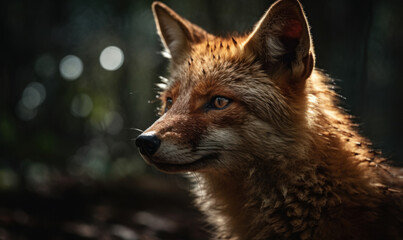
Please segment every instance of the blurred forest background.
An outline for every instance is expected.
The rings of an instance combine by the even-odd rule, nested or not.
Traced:
[[[206,228],[187,193],[188,183],[182,178],[160,174],[146,165],[137,152],[132,140],[139,134],[134,128],[145,129],[156,119],[155,85],[160,75],[166,75],[167,60],[159,53],[162,48],[157,35],[150,6],[152,1],[144,0],[97,1],[61,0],[15,0],[3,2],[0,11],[1,26],[0,89],[0,239],[207,239]],[[403,166],[403,82],[401,78],[403,69],[403,2],[399,0],[365,1],[335,0],[301,0],[311,25],[317,58],[317,67],[323,69],[336,80],[338,93],[345,97],[343,104],[356,119],[364,136],[369,137],[378,148],[397,165]],[[180,14],[214,34],[249,31],[273,1],[194,0],[190,1],[166,0],[167,4]]]

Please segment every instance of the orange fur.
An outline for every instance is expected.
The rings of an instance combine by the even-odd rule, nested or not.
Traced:
[[[136,140],[146,161],[162,171],[170,173],[189,173],[194,182],[194,192],[197,198],[196,202],[214,228],[214,238],[222,239],[403,239],[403,178],[400,171],[385,164],[385,160],[378,152],[371,149],[370,142],[358,134],[350,117],[337,106],[337,95],[330,89],[329,78],[314,68],[315,58],[308,24],[298,0],[280,0],[271,6],[252,32],[243,36],[225,38],[213,36],[182,18],[162,3],[154,2],[153,8],[158,30],[166,50],[171,56],[171,77],[162,84],[161,99],[163,106],[160,118]],[[225,98],[224,107],[216,107],[213,100],[219,97]]]

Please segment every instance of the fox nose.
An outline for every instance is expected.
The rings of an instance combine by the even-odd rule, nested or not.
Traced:
[[[135,141],[136,146],[138,147],[141,153],[147,156],[151,156],[159,149],[161,142],[159,138],[153,133],[146,134],[148,133],[144,134],[142,134],[137,137]]]

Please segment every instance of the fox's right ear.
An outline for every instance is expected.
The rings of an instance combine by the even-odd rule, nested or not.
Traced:
[[[257,24],[254,30],[249,36],[244,45],[244,49],[249,52],[258,57],[259,60],[263,62],[265,69],[272,74],[276,74],[282,76],[288,76],[284,72],[288,73],[289,81],[282,84],[284,86],[288,86],[297,89],[303,89],[305,84],[305,79],[309,77],[313,69],[314,63],[314,56],[312,42],[308,23],[301,5],[298,0],[277,0],[269,9]]]
[[[191,43],[198,43],[202,41],[208,37],[208,33],[199,27],[191,23],[185,19],[181,17],[171,9],[164,4],[160,2],[153,2],[152,7],[153,12],[156,25],[158,33],[165,48],[166,53],[169,53],[172,61],[176,63],[180,63],[186,57],[189,52],[191,48]]]

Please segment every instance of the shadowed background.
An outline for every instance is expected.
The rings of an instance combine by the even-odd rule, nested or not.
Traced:
[[[156,32],[149,1],[132,0],[112,1],[101,0],[81,1],[44,1],[13,0],[3,2],[0,12],[1,25],[0,92],[0,239],[206,239],[205,227],[186,192],[188,185],[185,179],[160,174],[143,163],[132,141],[140,133],[136,129],[146,129],[156,118],[156,86],[160,75],[167,76],[166,68],[168,63],[159,53],[162,49]],[[337,92],[344,97],[342,106],[355,116],[361,132],[396,165],[403,166],[403,115],[402,46],[403,4],[400,0],[366,1],[333,0],[329,1],[302,1],[311,26],[318,66],[336,80]],[[202,0],[186,1],[171,0],[165,2],[181,15],[212,33],[224,35],[228,33],[250,31],[272,2],[263,0],[248,2]]]

